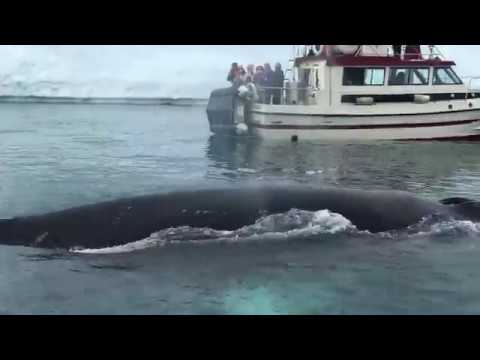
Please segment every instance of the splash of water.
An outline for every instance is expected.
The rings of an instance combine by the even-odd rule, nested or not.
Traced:
[[[338,214],[325,210],[312,212],[293,209],[286,213],[265,216],[259,219],[255,224],[244,227],[234,231],[221,231],[205,228],[180,227],[163,230],[153,234],[145,239],[123,245],[100,249],[71,249],[72,252],[84,254],[113,254],[130,252],[164,246],[168,244],[192,244],[218,242],[275,241],[324,234],[333,234],[351,231],[357,231],[349,220]]]
[[[422,237],[429,238],[440,238],[456,236],[478,236],[480,232],[480,223],[438,218],[434,216],[427,217],[418,223],[406,229],[373,234],[367,231],[360,231],[347,219],[341,215],[327,210],[322,210],[314,212],[293,209],[285,213],[269,215],[262,217],[254,224],[243,227],[234,231],[222,231],[206,228],[179,227],[162,230],[153,234],[145,239],[119,246],[99,249],[74,249],[70,251],[81,254],[114,254],[131,252],[169,245],[182,244],[203,244],[219,242],[228,243],[280,241],[295,240],[309,238],[322,239],[322,236],[343,234],[352,235],[360,235],[384,239],[405,239]]]

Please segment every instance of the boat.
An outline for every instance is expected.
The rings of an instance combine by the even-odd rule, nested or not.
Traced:
[[[480,138],[480,92],[472,89],[472,81],[479,77],[460,78],[455,71],[455,62],[445,58],[436,45],[300,45],[294,47],[294,54],[287,69],[283,88],[257,88],[257,93],[264,96],[255,96],[244,87],[237,85],[213,91],[206,107],[210,129],[214,134],[249,135],[267,139],[275,139],[297,141],[305,139],[350,141],[363,140],[444,140]],[[270,95],[276,91],[278,95],[274,104]]]

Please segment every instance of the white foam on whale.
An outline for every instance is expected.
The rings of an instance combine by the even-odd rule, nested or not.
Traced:
[[[132,252],[155,247],[160,247],[169,244],[189,243],[234,242],[281,240],[325,234],[333,234],[349,232],[359,232],[354,225],[347,219],[341,215],[324,210],[312,212],[294,209],[286,213],[280,214],[268,215],[261,218],[253,225],[246,226],[234,231],[221,231],[205,228],[180,227],[163,230],[153,234],[145,239],[118,246],[99,249],[71,249],[72,252],[82,254],[115,254]]]
[[[471,221],[465,220],[447,220],[434,223],[430,224],[424,229],[411,235],[414,236],[448,236],[455,235],[474,236],[480,234],[480,223],[476,223]]]
[[[384,239],[441,238],[454,235],[458,237],[478,237],[480,233],[480,223],[449,219],[440,219],[433,217],[428,217],[414,225],[402,230],[390,231],[374,234],[367,231],[360,231],[353,225],[351,221],[339,214],[326,210],[322,210],[314,212],[293,209],[285,213],[269,215],[260,218],[255,224],[249,225],[233,231],[222,231],[206,228],[193,228],[188,226],[166,229],[155,233],[145,239],[118,246],[98,249],[73,249],[69,251],[80,254],[116,254],[133,252],[163,246],[177,244],[205,244],[214,242],[235,243],[292,240],[315,236],[322,240],[322,235],[365,235]]]

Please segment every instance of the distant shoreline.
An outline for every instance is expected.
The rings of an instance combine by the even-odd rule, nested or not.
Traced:
[[[156,98],[114,97],[110,98],[100,97],[90,97],[86,98],[80,97],[60,97],[26,96],[0,96],[0,103],[35,103],[58,104],[117,104],[140,105],[183,106],[203,106],[207,104],[208,99],[184,98]]]

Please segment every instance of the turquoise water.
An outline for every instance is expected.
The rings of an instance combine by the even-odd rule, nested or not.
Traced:
[[[407,234],[368,235],[357,232],[324,232],[298,237],[281,234],[258,236],[247,241],[182,242],[115,254],[72,254],[20,247],[0,246],[0,313],[5,314],[479,314],[480,310],[479,225],[470,223],[434,224]],[[435,200],[453,196],[480,198],[480,149],[478,143],[397,143],[343,144],[258,142],[252,139],[237,140],[214,137],[209,133],[204,106],[178,107],[148,105],[36,104],[0,104],[0,218],[51,211],[105,200],[171,190],[260,182],[312,183],[364,189],[392,189],[407,190]]]

